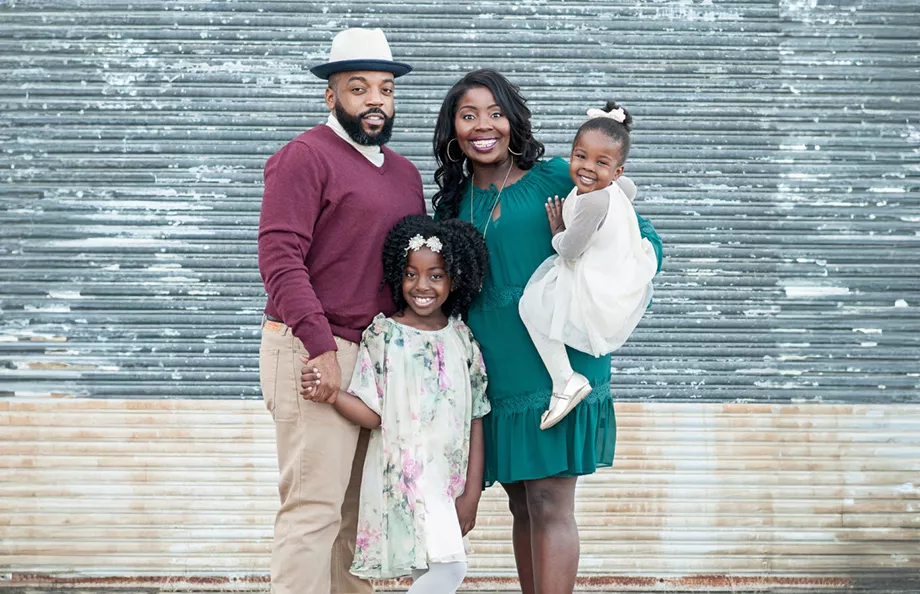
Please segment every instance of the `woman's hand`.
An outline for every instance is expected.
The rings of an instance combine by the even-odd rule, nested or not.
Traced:
[[[565,230],[565,226],[562,215],[562,210],[565,200],[566,199],[561,199],[557,196],[548,198],[545,205],[552,234],[555,235]]]
[[[467,535],[475,526],[479,502],[481,494],[472,489],[468,489],[456,499],[455,504],[460,525],[462,537]]]

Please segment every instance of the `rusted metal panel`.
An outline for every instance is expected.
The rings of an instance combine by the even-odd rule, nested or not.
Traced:
[[[885,0],[720,0],[469,2],[118,2],[102,0],[8,0],[0,3],[0,201],[0,273],[4,287],[0,300],[0,375],[3,395],[117,398],[257,398],[257,325],[264,294],[256,268],[254,239],[264,160],[295,134],[325,118],[321,82],[308,73],[308,66],[324,58],[333,32],[350,25],[385,27],[397,55],[417,66],[400,84],[398,123],[393,146],[417,163],[432,195],[431,132],[440,99],[462,72],[481,66],[497,67],[523,86],[549,155],[564,155],[585,108],[613,96],[633,110],[637,126],[628,171],[642,187],[637,209],[656,222],[668,253],[651,314],[614,360],[613,392],[619,400],[730,401],[919,402],[920,205],[918,201],[920,13],[916,2]]]
[[[618,403],[618,457],[614,468],[580,480],[576,499],[583,554],[580,573],[584,586],[645,588],[649,579],[674,588],[725,583],[789,585],[854,584],[883,570],[892,580],[920,573],[920,405],[735,404],[729,403]],[[177,580],[214,579],[216,589],[263,585],[277,495],[272,425],[261,402],[220,400],[15,399],[4,401],[0,439],[0,566],[19,582],[94,579]],[[470,588],[513,582],[514,571],[510,548],[510,517],[500,488],[486,491],[473,539]]]

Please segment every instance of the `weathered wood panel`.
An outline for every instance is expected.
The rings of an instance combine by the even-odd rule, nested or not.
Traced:
[[[661,578],[687,583],[699,575],[776,583],[792,578],[855,580],[882,571],[892,578],[920,572],[920,407],[916,405],[816,405],[619,403],[618,456],[615,467],[579,482],[577,508],[582,540],[582,576],[586,580]],[[258,585],[267,573],[272,520],[277,503],[272,421],[260,402],[212,400],[0,400],[0,567],[17,579],[33,574],[61,577],[222,576]],[[487,490],[473,540],[472,575],[486,581],[513,577],[510,549],[510,517],[500,488]]]
[[[917,358],[920,351],[920,167],[920,94],[920,6],[909,0],[720,0],[465,2],[390,0],[372,3],[204,1],[8,0],[0,3],[0,245],[0,394],[17,397],[67,395],[107,398],[257,398],[257,323],[263,296],[254,256],[263,161],[290,138],[325,118],[321,84],[307,69],[324,58],[333,33],[350,25],[385,27],[398,57],[416,65],[416,72],[400,80],[395,148],[415,161],[433,193],[430,139],[435,114],[446,90],[465,70],[495,66],[524,87],[549,155],[564,155],[586,108],[612,96],[626,104],[636,116],[634,150],[627,169],[642,188],[637,208],[657,224],[668,250],[652,312],[615,360],[614,392],[619,400],[728,401],[920,402]]]

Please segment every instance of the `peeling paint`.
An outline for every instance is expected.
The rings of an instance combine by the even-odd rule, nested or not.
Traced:
[[[849,288],[843,287],[826,286],[810,284],[806,284],[802,281],[783,281],[783,288],[787,298],[810,298],[845,295],[850,294]]]

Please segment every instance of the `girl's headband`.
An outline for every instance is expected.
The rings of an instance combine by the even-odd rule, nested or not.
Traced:
[[[406,249],[406,254],[410,250],[417,251],[426,245],[433,253],[440,253],[443,247],[442,243],[438,237],[434,235],[426,239],[422,235],[418,234],[409,240],[409,243]]]
[[[623,108],[616,108],[608,112],[601,109],[591,108],[586,111],[589,118],[607,118],[612,119],[621,124],[625,122],[626,114]]]

